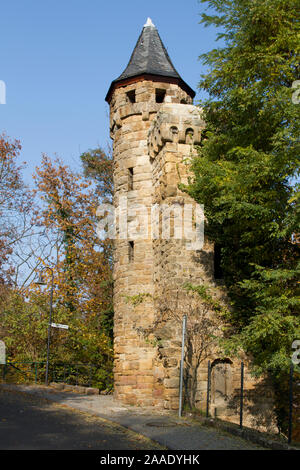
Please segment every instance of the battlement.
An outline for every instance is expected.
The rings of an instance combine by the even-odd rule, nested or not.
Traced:
[[[164,103],[160,108],[149,130],[148,137],[148,151],[151,159],[155,159],[156,156],[160,151],[164,144],[168,143],[194,145],[200,144],[201,140],[201,132],[204,127],[204,122],[201,117],[201,110],[195,106],[186,104],[180,104],[174,103],[170,104]]]

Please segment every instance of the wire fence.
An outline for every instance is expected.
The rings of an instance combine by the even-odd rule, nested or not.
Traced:
[[[64,383],[70,385],[77,385],[89,387],[94,387],[98,388],[99,382],[99,367],[94,364],[59,363],[51,364],[50,362],[48,376],[49,382],[55,382]],[[27,383],[44,384],[46,375],[46,362],[32,361],[26,362],[11,362],[1,365],[0,374],[1,381],[7,383],[19,383],[17,384]]]

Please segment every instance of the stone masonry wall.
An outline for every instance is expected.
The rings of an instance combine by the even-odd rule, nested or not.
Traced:
[[[117,220],[117,238],[115,242],[114,289],[114,307],[115,311],[114,336],[115,364],[114,368],[115,384],[115,395],[126,403],[149,405],[161,405],[161,397],[154,390],[154,381],[153,370],[155,358],[155,349],[139,334],[140,329],[148,328],[153,324],[155,317],[155,310],[152,297],[146,298],[142,305],[133,306],[127,299],[140,293],[146,293],[153,296],[154,291],[153,276],[153,250],[151,236],[130,240],[130,232],[122,239],[118,239],[118,234],[120,227]],[[110,122],[111,136],[114,141],[113,147],[114,157],[114,179],[115,191],[114,204],[117,208],[121,203],[122,198],[127,197],[127,206],[130,208],[140,204],[150,212],[152,201],[152,170],[148,154],[147,141],[148,132],[152,121],[162,104],[156,102],[156,89],[165,90],[165,101],[178,103],[183,100],[191,103],[191,98],[175,84],[164,83],[142,80],[136,83],[115,89],[110,105]],[[133,90],[135,94],[134,104],[130,100],[130,94]],[[128,242],[133,242],[134,246],[130,246]],[[129,223],[134,222],[134,215]]]

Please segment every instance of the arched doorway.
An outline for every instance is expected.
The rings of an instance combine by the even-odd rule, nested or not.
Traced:
[[[224,413],[227,409],[228,402],[230,397],[232,393],[232,361],[229,359],[217,359],[212,363],[211,370],[211,404],[213,405],[216,414],[220,414]]]

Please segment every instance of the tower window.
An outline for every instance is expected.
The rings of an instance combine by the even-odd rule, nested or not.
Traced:
[[[178,142],[178,128],[176,126],[172,126],[170,129],[170,135],[173,142]]]
[[[188,128],[186,131],[185,135],[186,137],[186,143],[191,143],[189,144],[193,143],[194,130],[192,128]]]
[[[134,190],[133,189],[133,168],[128,168],[128,191]]]
[[[166,94],[166,90],[162,89],[156,89],[156,102],[159,103],[163,103],[164,101],[165,96]]]
[[[223,278],[223,272],[221,264],[221,247],[219,244],[215,244],[214,251],[214,276],[216,280],[224,279]]]
[[[131,103],[135,103],[136,101],[135,90],[132,90],[126,93],[127,97],[127,101]]]
[[[134,241],[129,241],[128,250],[128,256],[129,262],[132,262],[134,259]]]

